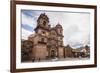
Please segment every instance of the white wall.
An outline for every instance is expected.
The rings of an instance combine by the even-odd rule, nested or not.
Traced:
[[[0,5],[0,73],[9,73],[10,65],[10,38],[9,40],[10,36],[10,0],[1,0]],[[97,5],[98,7],[98,16],[97,14],[98,20],[98,50],[97,48],[98,56],[98,67],[96,68],[92,68],[76,69],[60,70],[51,71],[47,71],[35,72],[34,73],[52,73],[50,72],[55,73],[74,73],[72,72],[77,73],[99,73],[100,71],[100,56],[99,58],[100,53],[100,49],[99,49],[100,47],[99,42],[100,44],[100,40],[99,36],[100,38],[100,32],[99,34],[100,28],[99,30],[100,26],[100,20],[99,22],[100,18],[100,0],[33,0],[35,1],[39,1],[52,2],[65,3],[78,4],[82,4]],[[34,72],[30,72],[32,73]]]

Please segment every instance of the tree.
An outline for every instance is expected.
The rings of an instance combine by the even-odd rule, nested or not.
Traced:
[[[33,42],[28,40],[22,40],[21,43],[21,61],[27,61],[31,59],[31,55],[33,46]]]

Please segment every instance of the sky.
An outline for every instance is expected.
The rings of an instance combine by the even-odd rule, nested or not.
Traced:
[[[63,33],[64,37],[63,39],[65,47],[67,45],[71,45],[69,46],[76,48],[74,47],[78,47],[88,45],[90,44],[90,13],[78,12],[67,12],[61,11],[63,12],[59,11],[41,11],[37,10],[39,11],[35,10],[21,10],[21,21],[22,35],[22,39],[27,39],[28,36],[35,33],[34,31],[34,27],[35,28],[37,24],[37,20],[39,16],[41,13],[45,13],[48,17],[49,19],[49,23],[51,26],[52,27],[56,26],[59,22],[61,24],[63,28]]]

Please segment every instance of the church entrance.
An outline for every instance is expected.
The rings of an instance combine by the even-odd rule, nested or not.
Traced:
[[[51,50],[51,58],[54,58],[55,56],[55,51],[53,50]]]
[[[56,51],[55,50],[51,50],[51,58],[55,58],[56,56]]]

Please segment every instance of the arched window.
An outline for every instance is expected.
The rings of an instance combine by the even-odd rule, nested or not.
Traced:
[[[43,25],[46,26],[46,21],[43,21]]]
[[[42,35],[45,36],[46,36],[46,32],[44,31],[42,31]]]
[[[46,34],[44,33],[46,32],[42,31],[43,34]]]
[[[41,38],[41,41],[44,42],[46,40],[43,38]]]

